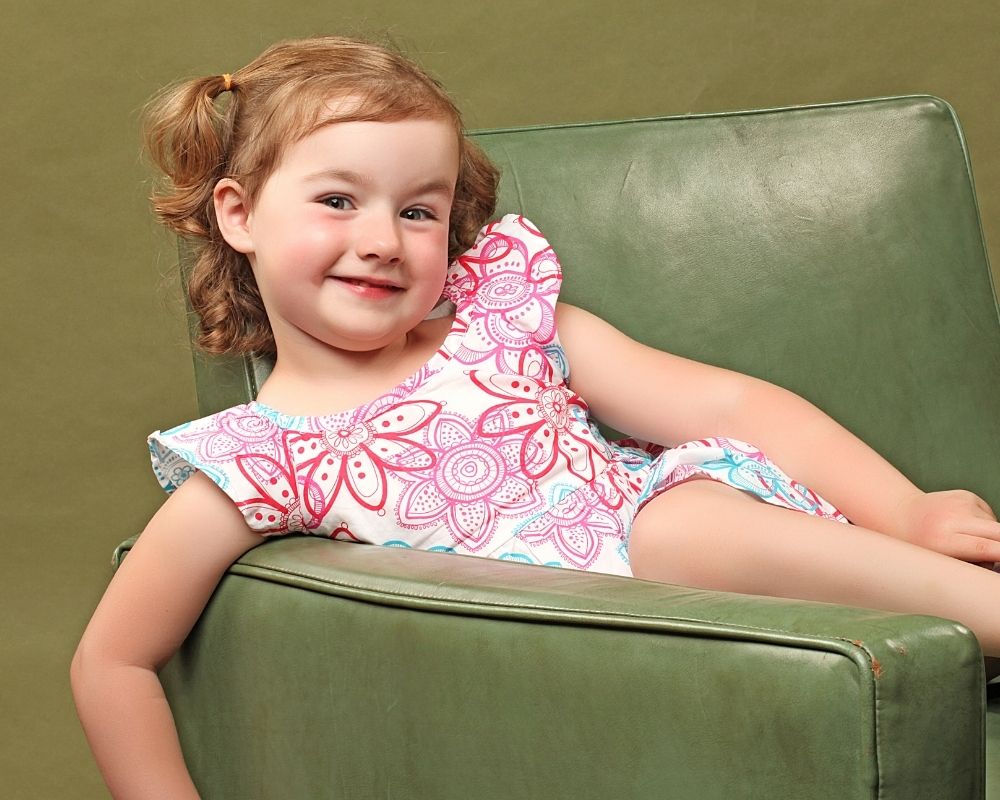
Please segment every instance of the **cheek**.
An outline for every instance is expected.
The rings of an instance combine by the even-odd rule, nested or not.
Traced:
[[[343,238],[328,228],[296,225],[286,227],[274,241],[281,244],[273,253],[284,269],[297,273],[306,273],[318,269],[327,270],[343,251],[344,245]]]
[[[440,270],[443,278],[449,264],[448,253],[449,242],[448,231],[444,231],[429,237],[420,242],[420,258],[428,271]]]

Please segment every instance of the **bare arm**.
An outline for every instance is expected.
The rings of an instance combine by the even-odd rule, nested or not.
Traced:
[[[857,524],[972,561],[1000,561],[1000,530],[991,511],[982,500],[967,492],[925,494],[871,448],[809,402],[791,392],[761,380],[665,353],[638,343],[586,311],[560,303],[557,312],[559,334],[569,362],[573,389],[586,399],[596,417],[619,430],[645,440],[670,445],[718,434],[759,445],[785,472],[824,495]]]
[[[262,540],[248,528],[234,504],[203,474],[196,473],[175,492],[155,515],[115,575],[94,614],[75,653],[71,669],[72,686],[78,713],[104,779],[116,800],[199,797],[184,764],[174,723],[156,673],[178,648],[198,618],[225,570],[234,560]]]

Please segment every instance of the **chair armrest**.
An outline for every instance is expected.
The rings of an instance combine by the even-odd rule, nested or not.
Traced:
[[[286,537],[255,548],[232,566],[188,641],[162,674],[192,773],[205,797],[500,798],[794,797],[799,798],[969,798],[983,795],[983,674],[980,648],[966,627],[940,619],[691,589],[650,582],[466,557],[341,543],[309,537]]]

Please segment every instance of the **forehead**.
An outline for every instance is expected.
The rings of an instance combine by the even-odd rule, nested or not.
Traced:
[[[408,176],[423,176],[432,173],[437,177],[448,178],[453,185],[457,177],[459,162],[459,135],[452,123],[444,119],[409,118],[395,121],[352,120],[327,122],[288,146],[278,170],[296,172],[326,170],[349,171],[364,175],[370,172],[389,175],[404,179]]]

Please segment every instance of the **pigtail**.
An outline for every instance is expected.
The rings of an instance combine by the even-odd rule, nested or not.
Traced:
[[[227,74],[187,81],[160,94],[147,108],[145,116],[145,146],[151,158],[167,179],[150,196],[159,221],[179,235],[196,239],[196,258],[186,285],[191,305],[198,318],[197,346],[209,354],[274,352],[273,338],[261,297],[246,257],[230,248],[219,233],[213,202],[214,186],[228,173],[233,121],[238,113],[239,97],[234,77]],[[220,109],[216,98],[227,90],[234,93],[226,108]]]
[[[213,76],[188,81],[165,91],[148,106],[145,116],[145,146],[153,161],[167,178],[167,183],[154,191],[151,199],[158,218],[168,227],[181,235],[209,239],[214,228],[214,213],[212,209],[212,193],[216,182],[223,176],[226,164],[227,118],[216,106],[215,98],[225,90],[228,76]]]
[[[273,354],[275,350],[274,339],[257,285],[245,257],[230,250],[233,259],[220,263],[211,258],[211,248],[206,247],[197,261],[188,281],[188,293],[192,307],[198,315],[199,329],[196,341],[202,351],[214,355],[237,353]]]

